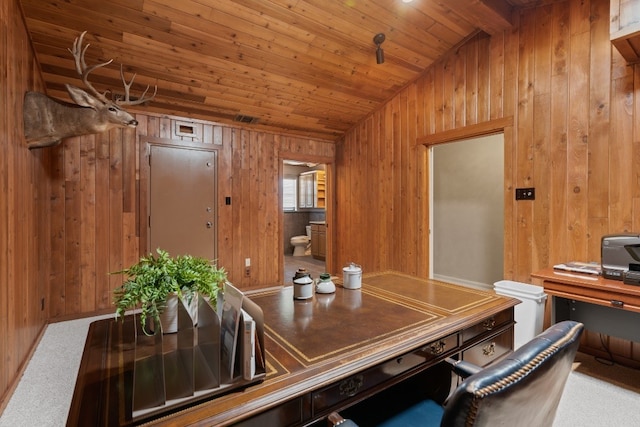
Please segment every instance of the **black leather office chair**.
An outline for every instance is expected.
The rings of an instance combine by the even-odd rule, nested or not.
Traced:
[[[571,321],[565,321],[554,325],[503,359],[483,369],[462,361],[451,361],[454,372],[466,379],[453,391],[442,406],[431,400],[422,400],[405,408],[385,419],[375,419],[375,414],[371,414],[376,405],[369,406],[366,410],[369,414],[362,424],[388,427],[433,426],[511,426],[544,427],[552,425],[562,393],[573,363],[583,329],[583,324]],[[358,426],[354,421],[342,418],[337,412],[329,415],[329,422],[335,426],[346,427]]]

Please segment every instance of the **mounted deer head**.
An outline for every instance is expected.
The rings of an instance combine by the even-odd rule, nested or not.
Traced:
[[[109,100],[105,95],[97,91],[88,80],[89,74],[96,69],[110,64],[113,60],[87,67],[84,57],[89,44],[82,47],[85,30],[74,42],[73,49],[69,49],[75,60],[76,69],[92,95],[79,88],[69,85],[65,85],[72,99],[77,105],[63,103],[38,92],[27,92],[24,97],[23,116],[25,138],[29,148],[36,148],[57,145],[63,138],[101,132],[117,127],[135,127],[138,123],[133,116],[120,107],[127,105],[138,105],[153,99],[157,91],[157,85],[152,96],[145,97],[148,91],[149,85],[140,98],[135,100],[130,100],[130,88],[136,75],[127,83],[121,65],[120,72],[125,91],[124,99]]]

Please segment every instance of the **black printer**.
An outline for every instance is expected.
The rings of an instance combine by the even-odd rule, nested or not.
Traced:
[[[636,234],[617,234],[602,236],[601,251],[602,277],[610,279],[620,280],[627,284],[640,285],[640,235]]]

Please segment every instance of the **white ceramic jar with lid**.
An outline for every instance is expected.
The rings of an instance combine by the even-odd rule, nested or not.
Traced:
[[[361,288],[362,268],[358,265],[352,262],[349,265],[343,268],[343,287],[346,289],[357,289]]]
[[[308,299],[313,297],[313,286],[314,282],[312,278],[307,275],[293,280],[294,286],[294,299]]]

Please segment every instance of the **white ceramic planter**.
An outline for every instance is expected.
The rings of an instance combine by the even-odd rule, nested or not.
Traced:
[[[195,326],[197,324],[198,302],[198,294],[194,295],[190,304],[187,304],[186,301],[181,301],[176,294],[172,294],[167,299],[165,308],[161,314],[160,312],[160,318],[163,334],[176,333],[178,330],[178,304],[183,304],[186,310],[189,314]]]

